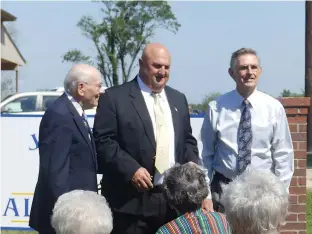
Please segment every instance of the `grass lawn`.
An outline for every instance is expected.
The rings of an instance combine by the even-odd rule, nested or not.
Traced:
[[[312,190],[311,190],[307,192],[307,203],[306,208],[307,214],[306,218],[307,222],[307,234],[312,234]]]
[[[1,231],[1,234],[39,234],[37,232],[33,231]]]

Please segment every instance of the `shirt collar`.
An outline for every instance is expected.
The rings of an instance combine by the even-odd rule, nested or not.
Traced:
[[[259,99],[257,97],[259,93],[256,88],[254,91],[247,99],[253,108],[256,104],[256,103]],[[235,97],[237,101],[237,103],[240,107],[245,98],[241,96],[237,90],[235,88],[234,93]]]
[[[151,96],[152,92],[152,90],[143,82],[139,76],[138,74],[137,77],[138,84],[140,88],[143,93],[144,94],[150,96]],[[165,89],[164,89],[159,93],[160,97],[161,98],[166,99]]]
[[[72,97],[69,93],[65,92],[65,94],[66,94],[68,98],[71,102],[77,111],[80,116],[82,116],[82,115],[84,112],[81,105],[73,98],[75,97]]]

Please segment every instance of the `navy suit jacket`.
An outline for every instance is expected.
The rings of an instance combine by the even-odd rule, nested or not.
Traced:
[[[39,136],[39,155],[40,159],[39,168],[39,175],[32,204],[29,226],[40,232],[54,233],[50,223],[51,216],[54,205],[60,195],[73,190],[79,189],[84,190],[97,191],[97,180],[96,176],[97,168],[97,162],[94,141],[91,134],[88,134],[88,131],[84,123],[82,118],[69,99],[65,93],[56,100],[45,113],[40,123]],[[89,137],[91,135],[91,140]]]

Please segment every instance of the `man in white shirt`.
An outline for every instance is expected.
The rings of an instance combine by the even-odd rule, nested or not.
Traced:
[[[289,188],[294,168],[294,155],[291,136],[284,108],[278,100],[264,93],[257,90],[257,85],[262,69],[256,51],[249,49],[243,48],[234,52],[231,58],[230,67],[228,71],[230,75],[236,83],[236,89],[221,96],[209,103],[201,131],[201,135],[203,146],[202,157],[203,163],[208,172],[207,180],[211,187],[212,199],[215,211],[223,211],[223,208],[219,201],[222,191],[219,183],[228,183],[245,170],[248,165],[257,169],[264,170],[270,170],[285,184],[285,188]]]

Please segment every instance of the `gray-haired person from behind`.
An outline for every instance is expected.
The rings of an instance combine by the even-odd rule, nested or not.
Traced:
[[[59,197],[57,201],[53,210],[53,214],[51,219],[51,223],[57,234],[107,234],[111,233],[113,226],[113,221],[112,214],[106,199],[102,196],[94,192],[88,191],[79,190],[75,190],[70,192],[66,193]]]
[[[225,213],[234,234],[240,234],[244,233],[253,234],[278,234],[281,226],[285,224],[285,220],[288,210],[289,200],[288,193],[283,182],[270,171],[262,171],[249,167],[245,172],[238,176],[231,182],[225,185],[222,185],[223,195],[221,202],[225,209]]]
[[[176,233],[187,234],[207,233],[216,234],[231,234],[230,226],[226,220],[225,215],[217,212],[210,212],[202,208],[202,203],[210,193],[205,178],[205,171],[195,163],[190,162],[185,164],[172,167],[165,175],[163,185],[163,193],[170,206],[178,213],[179,217],[173,220],[159,228],[156,234],[172,234]]]

